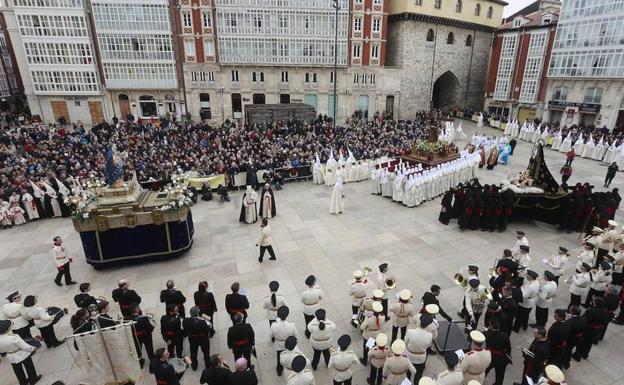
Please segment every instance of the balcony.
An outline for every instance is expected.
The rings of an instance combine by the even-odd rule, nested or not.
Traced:
[[[252,82],[251,85],[251,89],[254,90],[266,90],[266,86],[264,82]]]

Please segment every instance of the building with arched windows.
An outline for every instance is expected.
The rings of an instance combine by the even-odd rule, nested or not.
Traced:
[[[500,25],[505,1],[497,0],[392,0],[390,7],[388,39],[386,65],[399,67],[401,71],[401,116],[408,117],[418,111],[438,108],[443,110],[460,109],[482,109],[487,68],[482,64],[488,61],[493,32]]]
[[[624,127],[624,30],[621,23],[624,18],[624,2],[620,1],[608,2],[598,5],[593,2],[564,1],[561,8],[558,27],[548,71],[548,88],[546,92],[546,107],[542,120],[550,122],[559,122],[563,125],[579,124],[592,125],[599,127],[605,126],[611,130],[616,127]]]

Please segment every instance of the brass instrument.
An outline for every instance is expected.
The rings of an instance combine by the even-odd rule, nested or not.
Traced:
[[[154,314],[150,313],[146,313],[146,317],[147,317],[151,326],[155,328],[156,326],[156,321],[154,317]]]
[[[493,296],[491,292],[488,288],[484,288],[484,294],[487,299],[491,301],[493,300]]]
[[[396,285],[396,281],[392,278],[386,278],[386,280],[384,282],[385,288],[388,290],[392,290]]]
[[[454,283],[459,286],[464,287],[466,287],[468,283],[468,281],[466,277],[460,273],[456,273],[453,278]]]
[[[488,278],[494,278],[498,275],[497,270],[495,267],[488,270]]]
[[[518,349],[524,354],[529,357],[533,358],[535,357],[534,353],[529,350],[525,348],[519,347],[521,346],[516,346],[517,350]]]
[[[371,267],[367,266],[363,266],[363,277],[367,277],[373,270]]]

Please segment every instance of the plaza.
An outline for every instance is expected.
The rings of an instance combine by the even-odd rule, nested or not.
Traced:
[[[524,230],[531,244],[532,268],[541,274],[545,270],[542,261],[563,245],[572,253],[564,278],[571,274],[580,248],[579,234],[559,232],[552,226],[537,222],[511,223],[505,232],[460,231],[455,220],[445,227],[437,220],[440,207],[439,198],[412,209],[371,194],[370,181],[345,184],[345,212],[338,216],[327,213],[332,188],[307,182],[287,183],[284,189],[275,193],[277,216],[270,220],[277,260],[258,263],[256,243],[260,224],[249,225],[238,223],[241,192],[230,193],[231,202],[200,202],[192,207],[195,226],[194,244],[189,252],[176,259],[97,271],[85,263],[78,235],[69,219],[45,219],[0,232],[0,291],[4,296],[18,289],[23,295],[36,294],[42,306],[68,307],[71,314],[76,311],[72,298],[78,291],[78,286],[58,287],[53,282],[55,271],[49,251],[53,236],[60,234],[73,257],[72,276],[79,282],[91,282],[91,295],[105,297],[112,302],[111,292],[124,277],[143,299],[141,305],[144,313],[152,313],[157,320],[164,312],[164,304],[159,303],[158,294],[172,278],[191,304],[198,282],[206,280],[217,301],[216,334],[211,340],[211,354],[220,353],[233,368],[232,355],[226,344],[227,329],[232,325],[222,303],[233,282],[237,281],[247,290],[251,306],[248,321],[255,329],[258,358],[253,360],[261,385],[285,383],[275,372],[275,351],[269,337],[269,326],[261,302],[269,293],[268,282],[277,280],[290,308],[290,320],[296,323],[300,348],[309,359],[313,351],[303,335],[304,323],[300,293],[305,287],[304,280],[310,273],[315,275],[324,295],[321,303],[329,319],[337,323],[336,338],[345,332],[353,337],[351,349],[361,356],[361,334],[351,326],[351,299],[348,293],[352,271],[369,265],[375,272],[379,263],[388,262],[397,280],[397,290],[409,288],[416,308],[423,293],[433,284],[441,286],[440,302],[445,311],[455,317],[461,306],[464,289],[453,284],[453,276],[463,265],[476,264],[483,278],[504,249],[514,245],[516,228]],[[605,339],[593,349],[588,360],[573,363],[565,375],[569,385],[620,385],[624,370],[616,358],[624,345],[624,327],[610,324]],[[66,345],[52,350],[40,349],[33,357],[38,373],[43,375],[40,384],[48,385],[60,379],[69,384],[90,384],[88,375],[76,365]],[[492,171],[479,169],[479,182],[499,184],[509,173],[516,173],[526,168],[533,144],[519,140],[509,164],[496,166]],[[607,166],[593,160],[577,158],[573,163],[574,170],[569,184],[588,182],[601,192]],[[533,333],[527,331],[511,335],[513,365],[507,367],[505,385],[521,380],[522,356],[515,346],[528,347]],[[559,181],[558,171],[565,162],[565,154],[545,149],[546,162],[555,178]],[[446,368],[440,354],[428,357],[424,375],[433,377]],[[565,308],[569,300],[568,285],[561,280],[550,314],[554,308]],[[476,127],[472,122],[462,121],[468,141],[475,130],[488,135],[502,135],[502,131]],[[16,383],[8,364],[4,358],[0,364],[0,385]],[[331,384],[331,373],[321,364],[314,374],[317,384]],[[355,372],[353,384],[365,384],[369,368],[359,365]],[[197,384],[202,367],[198,371],[186,370],[182,384]],[[59,338],[71,333],[68,315],[55,328]],[[164,347],[159,331],[154,330],[154,348]],[[155,384],[154,376],[145,371],[143,384]],[[610,187],[624,187],[620,173]],[[111,303],[111,315],[117,317],[119,309],[117,304]],[[624,216],[619,209],[615,219],[620,223],[624,223]],[[459,138],[457,145],[462,149],[467,142]],[[492,372],[485,383],[493,382]],[[189,354],[186,342],[184,352]]]

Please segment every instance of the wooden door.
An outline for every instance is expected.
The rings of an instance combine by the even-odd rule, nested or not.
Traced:
[[[131,113],[129,100],[119,100],[120,116],[119,118],[122,120],[126,120],[128,114]]]
[[[50,101],[55,121],[57,121],[58,123],[59,118],[64,117],[67,123],[68,121],[69,123],[70,119],[66,102],[64,101]]]
[[[92,123],[93,125],[98,124],[104,121],[104,118],[102,108],[102,103],[99,101],[90,101],[88,102]]]

